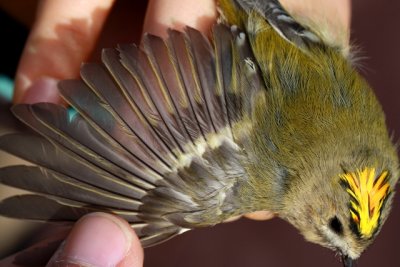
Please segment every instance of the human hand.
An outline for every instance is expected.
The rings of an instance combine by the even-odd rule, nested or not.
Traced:
[[[47,266],[50,267],[55,266],[59,267],[66,266],[90,266],[103,267],[114,266],[123,267],[127,266],[132,267],[143,267],[143,251],[138,238],[133,230],[126,221],[112,215],[104,213],[92,213],[81,218],[75,225],[68,237],[53,256]]]
[[[71,5],[68,0],[53,1],[49,0],[42,0],[38,9],[37,17],[24,50],[16,76],[14,102],[18,103],[23,102],[27,103],[46,102],[61,103],[56,84],[58,80],[78,77],[80,64],[88,58],[96,46],[96,42],[115,0],[95,1],[87,1],[77,5]],[[205,33],[208,32],[216,17],[216,4],[214,0],[149,0],[145,19],[143,23],[143,31],[165,37],[167,28],[181,29],[186,25],[196,28]],[[311,16],[317,21],[319,17],[325,19],[329,13],[340,16],[334,18],[336,22],[332,31],[348,31],[350,20],[350,0],[330,1],[325,1],[321,4],[313,0],[296,1],[292,0],[282,0],[283,5],[297,15],[306,17]],[[245,217],[253,219],[268,219],[273,217],[272,213],[263,211],[249,214]],[[76,27],[80,24],[73,23],[73,21],[89,21],[90,27]],[[63,25],[62,34],[56,32],[59,25]],[[348,37],[346,33],[344,37],[348,42]]]
[[[84,1],[77,5],[71,5],[70,1],[66,0],[53,1],[49,0],[41,0],[37,11],[37,15],[19,64],[15,79],[14,103],[21,103],[50,102],[59,103],[60,101],[56,84],[59,80],[79,77],[80,64],[88,59],[98,44],[97,42],[115,0],[93,1]],[[205,33],[208,32],[216,17],[216,5],[215,0],[149,0],[145,20],[137,22],[143,25],[143,32],[147,32],[165,37],[167,27],[181,29],[186,25],[196,28]],[[316,0],[295,1],[291,0],[282,0],[283,4],[293,13],[303,17],[311,17],[322,24],[326,23],[337,36],[331,38],[344,38],[344,42],[348,42],[348,30],[336,30],[337,28],[348,29],[350,21],[350,0],[334,0],[315,3]],[[120,31],[130,31],[133,26],[128,27],[121,27],[111,33],[115,36]],[[123,10],[136,16],[135,10]],[[329,17],[335,18],[330,21]]]
[[[58,80],[74,78],[78,77],[81,63],[87,60],[98,45],[97,41],[102,31],[106,26],[106,20],[115,1],[111,0],[93,1],[85,1],[72,5],[69,0],[54,1],[50,0],[42,0],[39,4],[35,21],[24,49],[16,75],[15,80],[14,103],[27,103],[46,102],[61,103],[56,84]],[[176,0],[149,0],[145,21],[138,21],[143,27],[143,31],[159,35],[166,36],[166,29],[169,27],[181,29],[186,25],[196,28],[206,33],[214,21],[216,16],[215,4],[214,0],[188,0],[184,1]],[[125,31],[127,35],[134,35],[132,28],[137,28],[137,25],[123,25],[116,30],[110,32],[112,39],[116,35],[120,35],[119,31]],[[134,7],[129,10],[121,10],[130,13],[127,15],[142,17],[137,13],[142,11],[136,7],[144,4],[136,3]],[[134,38],[126,38],[130,41]]]

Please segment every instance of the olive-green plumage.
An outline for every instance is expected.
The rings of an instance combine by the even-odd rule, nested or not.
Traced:
[[[73,221],[92,211],[112,212],[128,220],[139,236],[144,246],[154,245],[189,229],[217,224],[236,216],[256,211],[270,211],[293,224],[308,240],[338,251],[343,257],[345,266],[350,266],[373,240],[389,214],[393,191],[399,175],[399,161],[385,125],[384,114],[372,90],[354,68],[341,46],[333,46],[315,31],[299,24],[274,0],[220,0],[219,5],[221,15],[219,24],[214,25],[210,42],[196,30],[189,28],[183,33],[170,30],[167,41],[146,34],[142,49],[132,45],[120,46],[118,50],[105,49],[102,56],[104,67],[94,64],[83,65],[81,72],[82,80],[62,81],[59,86],[61,95],[78,113],[71,119],[63,107],[50,104],[22,105],[13,107],[13,114],[41,135],[21,133],[0,137],[0,148],[35,163],[40,166],[13,166],[0,169],[0,181],[5,184],[29,190],[40,194],[10,197],[0,204],[0,213],[6,216],[42,220]]]
[[[230,24],[236,24],[245,28],[266,88],[258,93],[253,112],[250,117],[251,125],[249,131],[250,145],[245,149],[254,158],[246,165],[249,176],[248,182],[242,189],[241,195],[245,202],[253,202],[257,210],[272,210],[297,227],[307,239],[336,250],[349,258],[357,258],[370,243],[388,214],[391,200],[384,197],[376,201],[385,202],[374,232],[367,236],[361,236],[350,215],[351,196],[340,182],[340,176],[344,173],[355,173],[360,170],[371,168],[379,172],[388,171],[389,175],[387,182],[393,191],[399,175],[397,154],[386,129],[384,114],[375,96],[369,86],[354,68],[338,47],[330,47],[317,38],[305,44],[295,38],[288,40],[282,37],[265,19],[268,15],[267,0],[262,6],[262,1],[234,1],[236,5],[229,1],[221,1],[221,7],[226,21]],[[329,230],[333,219],[338,221],[340,225],[339,233]],[[246,5],[252,5],[250,13],[246,12]],[[264,9],[267,15],[256,12]]]

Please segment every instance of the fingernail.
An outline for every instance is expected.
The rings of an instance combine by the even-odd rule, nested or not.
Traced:
[[[59,103],[61,99],[59,95],[58,87],[57,86],[58,80],[48,77],[43,77],[34,82],[31,86],[29,86],[22,98],[21,102],[23,103],[30,104],[44,102]]]
[[[132,237],[125,225],[117,218],[108,214],[98,213],[94,213],[84,217],[78,222],[71,232],[65,243],[60,247],[60,251],[56,252],[55,258],[51,260],[50,266],[88,266],[105,267],[116,266],[125,256],[129,252]]]

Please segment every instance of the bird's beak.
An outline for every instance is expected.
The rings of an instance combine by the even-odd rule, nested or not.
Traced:
[[[353,267],[353,263],[354,263],[353,259],[346,255],[342,255],[342,259],[343,265],[345,267]]]

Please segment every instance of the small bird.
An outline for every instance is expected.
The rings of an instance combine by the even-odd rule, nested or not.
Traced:
[[[121,45],[116,49],[103,49],[102,65],[90,63],[81,66],[81,80],[66,80],[59,83],[60,95],[76,111],[72,114],[64,107],[48,103],[15,105],[12,109],[13,114],[36,132],[11,133],[0,137],[0,148],[36,164],[31,166],[10,166],[0,169],[0,183],[37,193],[10,197],[0,202],[0,214],[8,217],[58,222],[77,220],[85,214],[96,211],[110,212],[127,220],[136,231],[144,247],[152,246],[193,228],[211,226],[251,212],[270,211],[295,226],[307,240],[331,249],[341,254],[344,267],[349,267],[374,240],[389,214],[395,186],[399,176],[399,161],[396,149],[388,133],[382,109],[370,87],[354,68],[348,48],[329,42],[324,33],[302,24],[287,12],[277,0],[219,0],[220,17],[209,39],[196,30],[188,27],[182,32],[170,29],[166,40],[149,34],[145,35],[141,47],[134,45]]]

